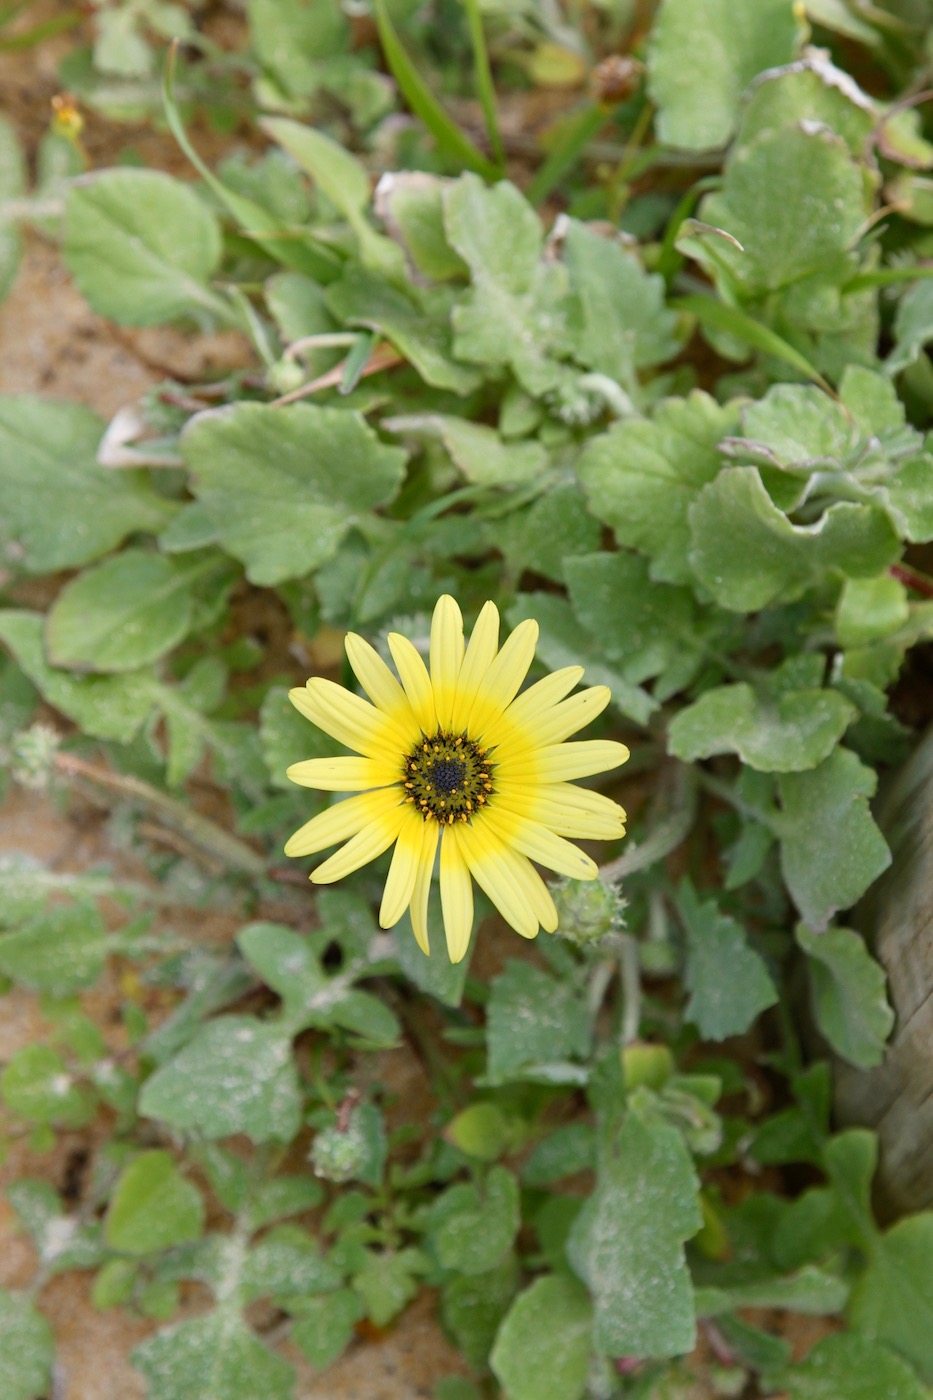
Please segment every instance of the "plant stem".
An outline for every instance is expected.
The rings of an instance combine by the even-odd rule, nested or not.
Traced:
[[[70,753],[60,752],[55,755],[54,764],[56,771],[69,780],[85,781],[128,800],[136,802],[159,814],[165,824],[189,839],[193,846],[220,861],[224,867],[256,878],[266,873],[266,858],[207,818],[197,813],[153,786],[131,775],[120,774],[94,765]]]

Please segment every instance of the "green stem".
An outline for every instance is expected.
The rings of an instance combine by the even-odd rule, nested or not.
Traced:
[[[505,154],[497,117],[495,92],[492,80],[487,49],[478,0],[465,0],[468,26],[474,55],[474,74],[477,93],[484,115],[489,142],[495,159],[502,172],[505,166]]]
[[[54,759],[55,769],[65,778],[85,781],[128,800],[136,802],[157,813],[168,826],[178,832],[204,853],[214,856],[227,868],[256,878],[266,873],[266,858],[219,826],[153,786],[131,775],[121,774],[92,765],[74,754],[59,752]]]
[[[632,935],[625,933],[619,935],[619,967],[622,992],[622,1008],[619,1038],[623,1047],[632,1043],[638,1038],[641,1012],[641,982],[638,944]]]

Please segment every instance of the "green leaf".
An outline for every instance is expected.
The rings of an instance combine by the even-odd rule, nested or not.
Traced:
[[[48,702],[75,722],[86,735],[128,744],[135,736],[151,714],[157,700],[157,684],[151,671],[143,670],[116,676],[76,676],[50,667],[45,658],[43,642],[44,619],[41,614],[0,610],[0,640],[6,643],[22,669],[38,688]]]
[[[205,1025],[174,1058],[155,1072],[142,1088],[138,1111],[182,1129],[194,1129],[211,1139],[243,1132],[255,1142],[290,1141],[300,1128],[301,1096],[289,1038],[273,1025],[266,1025],[250,1017],[229,1015]]]
[[[468,273],[468,267],[449,244],[444,228],[442,195],[444,184],[439,178],[422,171],[391,171],[381,177],[377,195],[377,207],[383,219],[403,245],[417,270],[430,281],[439,282],[464,279]]]
[[[652,579],[676,583],[692,582],[687,556],[690,537],[688,510],[703,486],[717,476],[722,466],[717,444],[735,431],[739,420],[736,406],[719,406],[707,395],[695,390],[687,398],[662,400],[652,418],[630,418],[588,441],[576,466],[593,515],[612,527],[619,543],[649,555]]]
[[[271,72],[282,89],[291,98],[308,97],[316,91],[327,71],[327,61],[344,51],[349,44],[349,23],[336,0],[321,0],[312,6],[293,0],[248,0],[250,38],[264,67]]]
[[[855,754],[840,748],[835,750],[819,767],[807,773],[781,775],[779,789],[783,811],[780,820],[781,862],[784,878],[805,923],[817,932],[825,928],[835,911],[850,908],[891,862],[889,849],[869,810],[868,799],[876,788],[876,774],[861,764]]]
[[[834,66],[825,51],[808,48],[791,66],[760,75],[748,97],[741,114],[740,141],[744,144],[763,131],[807,121],[823,125],[843,138],[853,156],[862,157],[877,120],[874,104],[856,85],[851,75]],[[821,18],[813,13],[813,0],[806,6],[811,18]]]
[[[815,1018],[818,1026],[835,1051],[857,1067],[868,1070],[882,1062],[886,1042],[894,1023],[894,1013],[887,999],[885,971],[870,954],[861,935],[846,928],[831,928],[822,933],[814,933],[800,925],[796,932],[797,943],[809,957],[808,967]]]
[[[828,463],[836,467],[857,447],[860,435],[852,418],[843,407],[819,389],[807,386],[782,384],[772,386],[762,399],[752,402],[743,411],[742,420],[744,436],[729,446],[732,454],[747,448],[761,452],[766,462],[804,472]]]
[[[147,1379],[149,1400],[192,1400],[193,1395],[212,1400],[253,1400],[260,1395],[265,1400],[292,1400],[294,1376],[292,1369],[284,1360],[267,1349],[234,1311],[227,1307],[161,1331],[136,1348],[130,1357],[134,1365]]]
[[[858,240],[871,209],[862,166],[851,155],[844,141],[825,128],[800,124],[765,131],[734,149],[726,166],[721,190],[706,196],[698,211],[701,221],[725,231],[741,245],[741,251],[726,240],[716,239],[715,262],[747,298],[789,286],[815,274],[830,275],[839,283],[845,257]],[[812,216],[813,190],[821,190],[821,209],[833,206],[832,219]]]
[[[570,981],[560,980],[528,963],[509,960],[504,971],[493,979],[491,995],[487,1009],[488,1077],[490,1084],[501,1084],[513,1078],[534,1077],[537,1067],[571,1059],[582,1059],[589,1053],[591,1032],[589,1014],[584,996]]]
[[[819,1163],[829,1176],[830,1186],[811,1188],[789,1206],[778,1221],[770,1244],[775,1261],[781,1268],[796,1269],[809,1261],[829,1258],[845,1246],[857,1246],[864,1252],[872,1250],[877,1237],[870,1198],[872,1179],[877,1163],[877,1141],[875,1133],[862,1129],[852,1129],[837,1135],[826,1144]]]
[[[651,582],[646,559],[626,552],[600,552],[565,560],[564,571],[573,610],[610,661],[617,663],[628,681],[639,684],[652,677],[661,677],[665,695],[686,685],[705,658],[703,639],[692,591]]]
[[[367,213],[371,200],[369,176],[364,166],[342,146],[320,131],[286,118],[260,118],[260,126],[289,153],[302,169],[306,171],[324,195],[347,220],[356,238],[364,266],[395,282],[405,281],[405,262],[402,250],[396,243],[375,231],[368,221]]]
[[[359,1296],[352,1289],[340,1289],[323,1296],[289,1301],[289,1309],[294,1318],[289,1336],[316,1369],[323,1370],[341,1355],[353,1338],[354,1326],[362,1311]]]
[[[313,1236],[297,1225],[279,1225],[269,1232],[249,1251],[241,1277],[242,1298],[246,1303],[265,1296],[285,1300],[306,1295],[326,1293],[338,1287],[341,1281],[341,1274],[321,1253]]]
[[[180,1171],[170,1153],[162,1150],[152,1150],[137,1156],[121,1173],[110,1201],[104,1225],[104,1237],[111,1248],[127,1254],[148,1254],[196,1239],[201,1235],[204,1223],[204,1207],[200,1192]]]
[[[371,328],[390,341],[428,384],[464,395],[479,386],[482,376],[478,371],[457,363],[453,360],[449,322],[449,304],[447,296],[412,287],[405,291],[391,285],[386,280],[351,264],[341,280],[327,288],[326,302],[333,315],[343,324]]]
[[[267,922],[247,924],[236,937],[237,946],[262,980],[282,997],[284,1019],[290,1023],[300,1020],[312,1001],[325,987],[328,980],[307,938],[284,926]]]
[[[444,1326],[471,1367],[478,1371],[485,1369],[500,1324],[516,1291],[519,1273],[516,1256],[509,1252],[495,1269],[476,1275],[453,1274],[444,1281],[441,1292],[441,1313]]]
[[[677,314],[665,309],[663,278],[646,273],[636,257],[614,240],[603,237],[592,228],[575,220],[569,220],[565,237],[565,257],[570,273],[572,290],[580,300],[582,320],[574,356],[585,365],[618,381],[632,394],[638,391],[637,371],[663,363],[678,352],[681,343],[676,336]]]
[[[80,1128],[94,1117],[95,1101],[89,1090],[75,1082],[58,1053],[48,1045],[30,1044],[16,1051],[8,1060],[0,1078],[0,1095],[11,1113],[33,1123],[58,1125],[63,1128]]]
[[[104,969],[108,939],[103,920],[94,905],[76,903],[64,905],[50,905],[14,932],[0,936],[0,972],[18,982],[55,996],[61,996],[93,984]]]
[[[244,563],[251,582],[270,585],[305,575],[333,556],[356,520],[392,499],[404,475],[405,453],[383,446],[358,412],[298,404],[283,410],[256,403],[241,403],[195,416],[182,436],[182,449],[192,473],[192,488],[215,522],[225,548]]]
[[[926,1383],[933,1383],[933,1278],[929,1264],[933,1242],[933,1212],[923,1212],[901,1220],[877,1240],[870,1252],[868,1266],[854,1287],[850,1308],[851,1325],[858,1332],[890,1347],[915,1366]]]
[[[45,635],[48,658],[53,665],[72,669],[111,672],[131,671],[155,660],[180,642],[190,628],[192,617],[191,568],[181,568],[157,553],[131,548],[74,578],[58,595],[47,617]]]
[[[887,515],[875,507],[846,501],[834,503],[814,525],[794,526],[772,501],[755,467],[726,468],[702,490],[689,510],[692,545],[688,554],[695,573],[721,606],[737,612],[754,612],[773,602],[795,600],[828,570],[838,570],[856,577],[872,577],[898,558],[902,546]],[[722,540],[731,540],[730,550],[723,550]]]
[[[385,1327],[417,1293],[418,1285],[415,1275],[423,1271],[426,1262],[423,1255],[417,1249],[404,1249],[400,1251],[368,1252],[365,1265],[352,1276],[352,1285],[364,1302],[368,1318],[377,1326]]]
[[[512,1124],[507,1114],[495,1102],[479,1101],[470,1104],[452,1118],[445,1131],[445,1135],[452,1144],[467,1155],[481,1161],[492,1162],[497,1160],[511,1143],[514,1136]]]
[[[744,682],[709,689],[694,703],[685,707],[673,718],[668,731],[668,751],[687,762],[725,752],[736,752],[749,767],[764,772],[797,772],[814,768],[829,755],[857,713],[855,707],[836,690],[814,689],[793,689],[771,697]]]
[[[585,1203],[571,1231],[567,1254],[574,1271],[588,1285],[595,1307],[595,1345],[611,1356],[667,1357],[690,1351],[696,1340],[692,1292],[682,1244],[700,1228],[702,1219],[697,1198],[698,1184],[682,1135],[673,1126],[628,1112],[613,1150],[600,1169],[595,1192]]]
[[[538,1279],[517,1297],[499,1329],[489,1363],[511,1400],[579,1400],[585,1391],[591,1351],[592,1307],[584,1289],[572,1277],[547,1275]]]
[[[157,495],[139,473],[109,470],[98,465],[97,450],[105,426],[97,416],[81,405],[30,395],[0,397],[0,485],[4,502],[0,523],[0,543],[10,561],[38,574],[82,565],[112,550],[132,531],[160,531],[177,507]]]
[[[658,137],[663,144],[698,151],[725,145],[735,129],[740,97],[758,73],[793,60],[802,36],[791,0],[707,0],[701,23],[690,0],[665,0],[652,30],[648,48],[648,78],[650,95],[658,107]]]
[[[837,1400],[843,1396],[850,1400],[917,1400],[923,1400],[928,1393],[911,1368],[888,1348],[854,1333],[848,1332],[822,1338],[811,1350],[806,1359],[774,1378],[774,1383],[789,1394],[790,1400]]]
[[[678,895],[678,905],[687,930],[688,949],[685,982],[690,995],[685,1014],[697,1027],[704,1038],[718,1040],[744,1033],[763,1010],[777,1002],[778,994],[763,959],[748,943],[740,924],[720,912],[714,900],[699,901],[690,884],[684,881]]]
[[[557,1128],[537,1144],[521,1168],[521,1178],[524,1185],[532,1187],[546,1186],[566,1176],[592,1169],[595,1163],[595,1142],[593,1129],[589,1123],[573,1123]]]
[[[432,1204],[427,1214],[428,1233],[426,1238],[442,1267],[468,1275],[480,1274],[495,1268],[511,1248],[520,1223],[518,1184],[514,1175],[502,1166],[493,1166],[481,1188],[474,1184],[461,1183],[448,1188]]]
[[[899,581],[887,574],[876,578],[847,579],[842,589],[836,611],[835,623],[836,635],[840,645],[847,649],[861,646],[880,640],[897,631],[908,622],[910,613],[906,587]]]
[[[548,469],[548,452],[538,440],[506,444],[493,428],[451,415],[435,414],[419,414],[385,420],[383,426],[392,432],[403,433],[413,432],[437,435],[466,480],[474,484],[505,487],[521,485],[539,480]]]
[[[465,175],[447,189],[444,198],[446,232],[449,242],[471,268],[473,288],[453,310],[454,348],[457,358],[496,369],[510,364],[523,388],[536,397],[555,387],[561,375],[552,354],[566,354],[566,268],[542,261],[543,229],[540,220],[519,190],[505,180],[488,190],[476,176]]]
[[[218,221],[191,188],[160,171],[108,169],[71,186],[67,195],[64,249],[65,261],[80,291],[97,313],[124,325],[147,326],[204,310],[229,321],[231,315],[225,302],[207,286],[220,261],[221,239]]]
[[[48,1394],[52,1383],[52,1368],[54,1356],[54,1338],[51,1326],[42,1314],[36,1310],[26,1294],[0,1289],[0,1391],[6,1400],[35,1400],[36,1396]]]
[[[324,1198],[324,1192],[319,1183],[306,1176],[288,1176],[284,1175],[267,1179],[255,1191],[251,1197],[248,1211],[251,1224],[256,1229],[287,1216],[304,1213],[319,1206]]]
[[[517,577],[527,569],[559,583],[567,582],[567,569],[574,556],[585,555],[599,546],[601,526],[588,512],[582,491],[575,482],[563,482],[546,491],[529,507],[489,521],[487,527],[489,543],[504,555],[513,574]]]

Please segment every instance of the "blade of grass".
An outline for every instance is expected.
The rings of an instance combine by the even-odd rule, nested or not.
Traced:
[[[599,104],[593,103],[582,108],[576,116],[567,123],[558,140],[536,173],[526,192],[527,197],[534,206],[541,205],[570,168],[579,161],[587,144],[594,138],[607,120],[607,113]]]
[[[842,288],[844,295],[863,290],[933,277],[933,262],[921,265],[883,268],[859,274]]]
[[[47,39],[71,29],[81,22],[82,15],[76,11],[52,18],[18,35],[0,39],[0,51],[9,52],[24,50],[35,46]]]
[[[501,173],[505,165],[505,154],[498,122],[495,91],[493,85],[487,49],[478,0],[464,0],[474,59],[474,74],[477,93],[484,115],[489,143]]]
[[[751,347],[780,360],[794,368],[835,398],[834,390],[802,354],[775,332],[738,309],[727,305],[710,296],[691,295],[671,300],[669,304],[673,309],[686,311],[694,315],[701,324],[731,334]]]
[[[388,14],[384,0],[374,0],[373,8],[386,61],[409,107],[422,122],[436,141],[438,148],[454,160],[488,180],[499,178],[500,171],[459,128],[446,113],[422,79],[403,46]]]

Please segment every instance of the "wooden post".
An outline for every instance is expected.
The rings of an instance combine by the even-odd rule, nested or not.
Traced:
[[[892,849],[893,864],[860,908],[856,922],[886,970],[896,1022],[883,1064],[872,1071],[859,1071],[848,1065],[837,1064],[835,1102],[840,1125],[862,1124],[879,1133],[880,1163],[876,1194],[878,1210],[886,1217],[933,1206],[933,729],[892,784],[881,805],[877,816]]]

